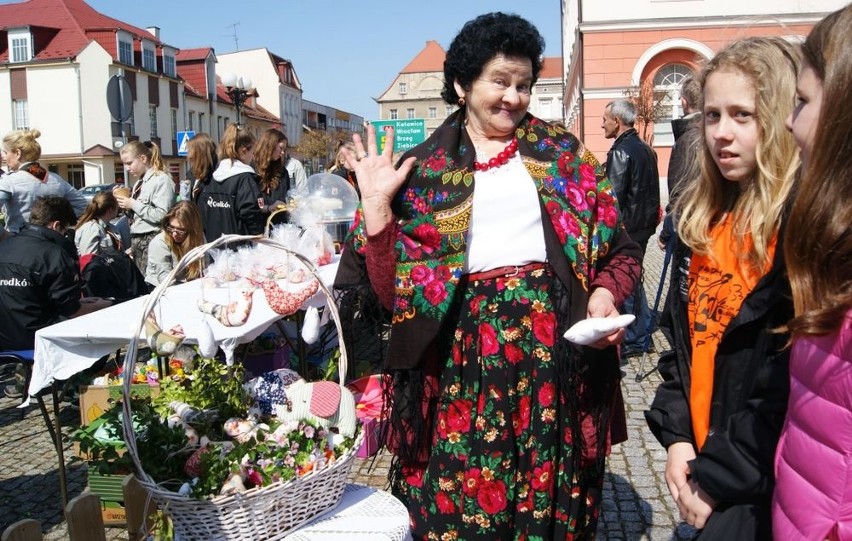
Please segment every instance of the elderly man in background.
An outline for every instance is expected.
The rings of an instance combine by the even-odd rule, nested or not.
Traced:
[[[634,128],[636,110],[631,100],[621,99],[610,102],[604,110],[602,126],[606,138],[615,140],[607,156],[606,173],[613,185],[628,235],[639,244],[644,255],[649,238],[654,234],[660,219],[660,191],[656,155],[649,145],[642,140]],[[642,353],[646,348],[647,333],[652,319],[641,280],[633,293],[624,303],[622,312],[636,314],[636,320],[628,329],[621,350],[622,359]]]

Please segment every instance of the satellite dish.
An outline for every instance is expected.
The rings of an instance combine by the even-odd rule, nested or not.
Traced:
[[[124,142],[120,140],[116,140],[113,144],[114,148],[119,149],[124,146]]]

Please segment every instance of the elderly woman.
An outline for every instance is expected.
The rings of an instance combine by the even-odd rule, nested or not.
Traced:
[[[87,201],[76,189],[58,175],[47,170],[38,163],[41,156],[41,147],[37,140],[41,134],[39,130],[19,130],[11,132],[4,137],[2,143],[2,156],[12,173],[0,177],[0,207],[4,207],[6,212],[6,230],[16,234],[29,219],[31,206],[40,197],[55,195],[66,198],[71,204],[76,215],[80,216],[87,207]]]
[[[587,317],[617,317],[619,307],[638,279],[640,250],[624,233],[612,190],[599,163],[575,136],[527,114],[531,89],[540,73],[543,39],[534,26],[518,16],[491,12],[467,23],[453,41],[446,56],[444,100],[459,107],[426,142],[405,154],[395,169],[392,163],[393,132],[380,156],[376,152],[374,127],[368,127],[366,148],[358,135],[353,136],[356,152],[343,151],[361,186],[361,201],[336,280],[343,312],[354,306],[364,315],[376,299],[390,312],[391,328],[385,362],[390,429],[385,442],[396,455],[390,483],[408,505],[414,538],[493,539],[594,538],[607,450],[626,438],[615,345],[624,337],[621,329],[584,348],[561,338],[567,327]]]

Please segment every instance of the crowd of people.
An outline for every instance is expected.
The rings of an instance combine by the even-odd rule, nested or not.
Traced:
[[[528,113],[532,89],[542,71],[543,38],[535,27],[518,15],[491,12],[465,23],[446,51],[442,98],[456,109],[426,141],[395,160],[391,128],[383,152],[377,150],[374,126],[340,147],[333,171],[356,185],[361,199],[334,284],[341,310],[364,321],[352,328],[383,334],[384,443],[394,456],[388,484],[407,507],[414,539],[594,539],[600,514],[606,455],[627,437],[619,360],[647,347],[651,320],[641,282],[643,255],[661,220],[657,157],[634,129],[636,111],[630,100],[614,100],[604,110],[602,129],[614,141],[604,166],[573,134]],[[648,427],[668,453],[664,477],[682,520],[698,529],[698,539],[852,539],[852,125],[852,8],[851,4],[820,21],[802,44],[778,37],[749,37],[722,48],[684,84],[684,109],[669,177],[671,192],[662,245],[674,255],[663,325],[673,348],[659,357],[662,382],[646,415]],[[190,201],[175,202],[175,189],[154,143],[134,143],[122,148],[121,159],[137,180],[131,193],[100,193],[85,209],[72,187],[39,165],[38,131],[9,134],[3,141],[3,156],[12,173],[0,178],[0,201],[7,209],[7,238],[0,243],[0,313],[0,349],[25,349],[37,328],[108,305],[110,300],[80,298],[79,257],[113,250],[128,254],[150,286],[161,282],[179,258],[193,247],[227,233],[259,234],[290,188],[305,188],[304,168],[286,156],[287,137],[273,129],[258,137],[231,124],[218,145],[202,133],[188,142],[188,159],[195,180]],[[562,338],[567,329],[588,318],[613,318],[635,312],[637,320],[581,346]],[[111,224],[122,209],[131,216],[129,247]],[[183,279],[198,278],[201,267],[190,267]],[[76,223],[74,243],[63,236]],[[53,255],[32,258],[34,249]]]
[[[286,155],[287,137],[277,129],[269,129],[256,141],[249,131],[236,125],[228,126],[218,147],[207,134],[199,134],[189,142],[189,165],[196,183],[184,192],[189,197],[178,197],[175,183],[167,171],[157,143],[134,141],[122,147],[119,156],[131,176],[132,184],[97,193],[90,202],[58,174],[50,172],[38,163],[41,153],[39,130],[17,130],[3,138],[2,155],[10,173],[0,175],[0,204],[5,216],[5,227],[0,232],[0,313],[5,318],[0,334],[0,351],[32,350],[36,330],[57,322],[145,294],[166,278],[188,251],[224,234],[263,234],[269,213],[288,198],[288,189],[306,181],[302,164]],[[202,260],[185,269],[176,281],[192,280],[202,276]],[[21,397],[23,378],[3,389],[8,397]],[[293,170],[296,181],[292,183],[287,167]]]

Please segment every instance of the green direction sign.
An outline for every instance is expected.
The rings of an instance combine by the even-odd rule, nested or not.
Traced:
[[[426,137],[425,119],[407,119],[405,120],[382,120],[370,121],[376,130],[377,147],[381,153],[384,148],[386,139],[386,127],[393,127],[395,136],[394,147],[394,153],[406,151],[425,141]]]

